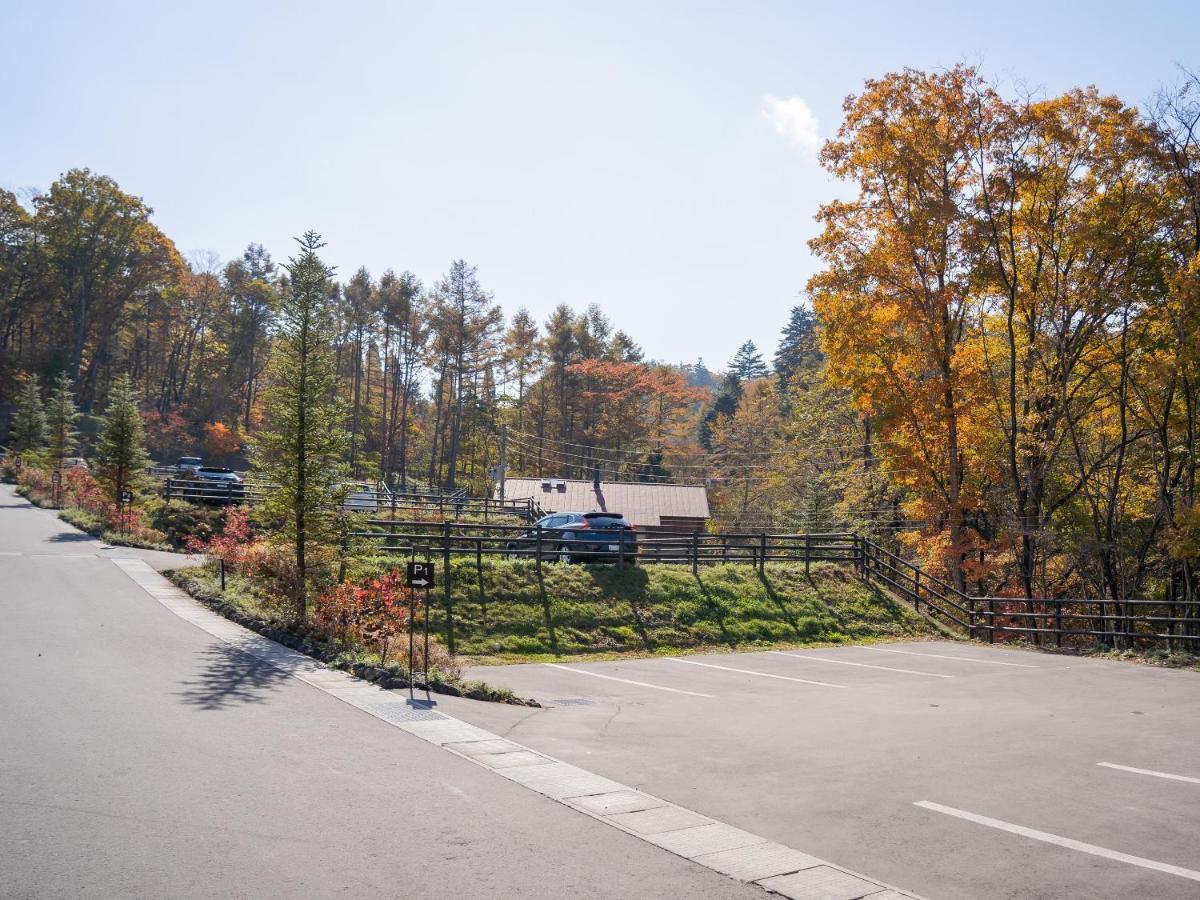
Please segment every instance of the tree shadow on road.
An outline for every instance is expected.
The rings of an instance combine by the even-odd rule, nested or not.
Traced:
[[[63,531],[55,534],[46,539],[50,542],[59,543],[87,542],[98,540],[91,535],[80,532],[73,532]]]
[[[264,701],[273,690],[290,677],[287,673],[236,649],[222,644],[217,644],[207,648],[200,653],[203,668],[196,679],[182,681],[185,690],[178,692],[184,703],[206,710],[219,710],[240,704]]]

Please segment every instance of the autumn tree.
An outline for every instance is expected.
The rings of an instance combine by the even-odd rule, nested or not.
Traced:
[[[711,442],[714,477],[713,494],[730,528],[767,527],[777,516],[779,480],[773,476],[768,462],[779,448],[780,427],[779,406],[775,385],[767,379],[757,379],[746,384],[741,401],[732,414],[718,415],[711,428]]]
[[[964,561],[971,544],[966,518],[973,504],[964,439],[965,389],[976,374],[976,362],[963,349],[976,308],[971,289],[978,251],[968,225],[975,200],[973,99],[986,91],[974,70],[962,66],[934,75],[909,70],[868,81],[863,94],[845,101],[845,122],[820,154],[829,172],[858,186],[857,198],[822,205],[817,217],[824,230],[809,245],[828,267],[808,282],[814,308],[823,323],[823,346],[842,382],[853,390],[864,411],[878,416],[882,434],[893,444],[896,474],[926,497],[929,517],[945,523],[945,539],[940,554],[956,588],[965,589]]]
[[[63,301],[54,310],[61,319],[55,325],[55,333],[69,336],[67,362],[86,410],[94,403],[101,369],[120,359],[121,353],[135,348],[135,341],[122,346],[122,337],[129,337],[127,311],[131,307],[146,306],[175,288],[184,266],[172,242],[150,222],[151,209],[138,198],[123,192],[112,179],[79,169],[69,171],[33,202],[46,268],[47,288]]]
[[[228,342],[228,363],[230,382],[240,387],[242,428],[249,431],[254,423],[253,418],[260,378],[269,360],[268,342],[278,300],[277,268],[268,252],[259,244],[251,243],[239,258],[226,265],[222,278],[229,305]]]
[[[386,481],[399,467],[401,489],[407,488],[410,435],[413,409],[418,399],[424,347],[428,336],[421,282],[413,273],[407,271],[398,276],[388,269],[380,278],[377,293],[382,346],[382,393],[380,421],[381,435],[381,473]]]
[[[444,424],[445,437],[443,443],[446,455],[446,488],[454,489],[458,473],[459,458],[463,437],[464,412],[467,396],[478,389],[477,379],[496,358],[498,333],[503,321],[501,310],[479,283],[476,268],[459,259],[454,261],[450,269],[435,287],[434,316],[441,362],[441,373],[438,383],[438,410]]]

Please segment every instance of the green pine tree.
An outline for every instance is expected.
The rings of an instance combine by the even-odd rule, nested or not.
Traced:
[[[774,357],[774,369],[784,394],[794,382],[806,382],[819,370],[824,358],[819,348],[816,318],[807,306],[798,305],[792,308],[788,323],[784,328],[779,346]]]
[[[97,477],[114,503],[119,502],[121,493],[126,490],[135,491],[142,480],[142,474],[149,460],[145,447],[144,429],[132,381],[128,374],[122,374],[114,381],[110,390],[107,407],[100,426],[100,433],[95,455]]]
[[[762,357],[753,341],[747,340],[738,350],[733,360],[730,364],[730,372],[743,381],[751,380],[767,376],[769,371]]]
[[[79,413],[74,401],[72,381],[68,374],[62,373],[57,379],[49,401],[47,413],[48,435],[48,446],[51,463],[57,468],[61,468],[64,459],[74,455],[78,444],[78,435],[75,426]]]
[[[18,393],[17,400],[12,422],[8,450],[16,455],[40,455],[44,448],[46,432],[46,417],[38,379],[36,375],[30,374],[24,381]]]
[[[327,282],[332,274],[316,253],[324,245],[312,230],[298,240],[302,253],[289,261],[290,283],[281,302],[280,328],[268,371],[270,386],[264,395],[264,425],[255,438],[254,465],[272,485],[265,511],[281,524],[280,535],[291,546],[295,567],[294,598],[301,621],[307,620],[309,587],[338,542],[338,520],[343,500],[344,456],[348,446],[344,407],[338,398],[333,314]]]

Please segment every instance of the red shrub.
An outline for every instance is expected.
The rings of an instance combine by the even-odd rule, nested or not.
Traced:
[[[221,534],[213,536],[207,540],[194,537],[188,539],[187,548],[190,552],[201,553],[211,557],[222,559],[228,564],[236,565],[242,561],[253,536],[253,530],[247,513],[243,508],[231,506],[227,508]]]
[[[406,631],[409,623],[409,593],[398,570],[392,570],[389,574],[360,583],[343,583],[319,595],[314,606],[314,623],[325,632],[340,639],[357,641],[373,647],[381,655],[381,663],[385,663],[389,648],[396,636]]]

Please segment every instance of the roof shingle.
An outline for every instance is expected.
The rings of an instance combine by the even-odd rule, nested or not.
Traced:
[[[508,478],[505,483],[505,495],[507,499],[533,498],[546,512],[578,512],[607,511],[621,514],[634,525],[659,526],[663,517],[706,519],[710,516],[706,491],[703,486],[639,483],[601,482],[597,492],[592,481],[536,478]],[[551,490],[542,489],[545,482],[551,482]],[[565,490],[558,490],[559,483],[565,485]]]

